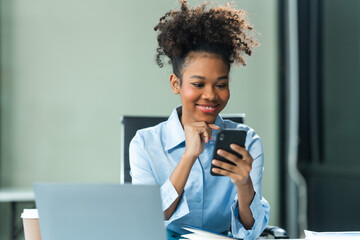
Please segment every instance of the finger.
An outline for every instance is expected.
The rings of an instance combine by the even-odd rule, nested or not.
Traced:
[[[212,137],[209,135],[209,133],[206,128],[204,129],[202,129],[198,130],[202,132],[201,133],[203,136],[205,142],[208,143],[210,138]]]
[[[210,141],[208,140],[212,140],[212,134],[211,127],[205,122],[199,122],[194,124],[194,128],[197,132],[200,136],[201,134],[202,139],[207,143]],[[218,126],[211,124],[216,127]]]
[[[240,164],[236,166],[235,166],[231,164],[214,159],[212,162],[213,165],[218,167],[231,173],[235,174],[235,175],[244,177],[249,175],[251,170],[251,165],[248,163],[244,161],[240,162]]]
[[[212,134],[211,129],[215,130],[221,129],[220,128],[220,127],[216,125],[212,124],[208,124],[208,126],[210,129],[209,129],[211,133],[210,138],[210,140],[213,140],[213,138]]]
[[[219,167],[223,169],[231,172],[235,172],[236,170],[235,168],[237,167],[233,165],[225,162],[214,159],[212,162],[213,165]]]
[[[212,168],[212,171],[217,174],[225,176],[228,176],[225,174],[228,174],[228,171],[222,169],[216,168]]]
[[[240,146],[235,144],[231,144],[230,147],[233,150],[237,152],[242,155],[242,159],[245,160],[249,160],[251,162],[253,161],[252,157],[248,151],[247,152],[246,148]]]
[[[221,149],[219,149],[218,151],[217,149],[217,154],[234,163],[235,164],[241,160],[239,157],[231,153]]]
[[[224,176],[226,176],[234,180],[238,181],[242,181],[244,178],[245,177],[240,177],[240,176],[236,174],[222,169],[215,168],[214,167],[212,171],[217,174]]]
[[[208,139],[211,140],[213,139],[212,134],[211,128],[207,123],[205,129],[205,130],[208,135]]]
[[[238,145],[236,144],[231,144],[230,147],[231,149],[241,154],[241,155],[245,155],[247,152],[246,148]]]
[[[205,141],[203,142],[208,143],[210,138],[209,134],[205,131],[201,130],[198,130],[199,136],[200,134],[201,141]]]
[[[236,178],[237,176],[237,175],[231,172],[224,169],[216,168],[212,168],[212,171],[217,174],[224,176],[227,176],[231,178]]]
[[[214,124],[208,124],[208,126],[212,129],[216,130],[220,129],[220,127]]]

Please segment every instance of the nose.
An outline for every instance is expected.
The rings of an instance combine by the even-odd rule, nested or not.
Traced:
[[[216,93],[215,89],[211,88],[213,87],[208,87],[206,88],[205,88],[203,93],[202,96],[204,100],[212,101],[216,99]]]

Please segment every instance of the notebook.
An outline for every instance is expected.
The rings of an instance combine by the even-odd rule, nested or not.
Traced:
[[[36,183],[34,186],[36,204],[39,214],[39,218],[41,235],[43,240],[80,240],[105,240],[109,239],[144,240],[166,240],[166,233],[163,221],[164,219],[161,207],[160,191],[158,186],[140,185],[96,184],[70,184],[48,183]]]

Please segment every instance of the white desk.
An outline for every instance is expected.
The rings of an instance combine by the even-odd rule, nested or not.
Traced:
[[[16,218],[20,218],[20,216],[15,216],[16,212],[16,205],[17,203],[26,202],[34,202],[35,200],[35,196],[33,190],[29,189],[13,189],[7,188],[9,189],[0,189],[0,203],[10,203],[11,205],[11,229],[12,239],[15,239],[16,231],[16,225],[15,227]],[[288,239],[291,240],[305,240],[303,239]],[[262,238],[257,238],[260,239],[264,239]]]
[[[11,239],[16,239],[16,236],[18,232],[16,226],[16,220],[20,218],[20,215],[16,217],[16,204],[19,203],[34,202],[35,198],[34,193],[32,189],[25,189],[7,188],[3,188],[5,189],[0,189],[0,203],[10,203],[11,211],[11,220],[10,218],[11,226]]]
[[[29,189],[0,189],[0,202],[27,202],[34,201],[35,198],[33,190]]]

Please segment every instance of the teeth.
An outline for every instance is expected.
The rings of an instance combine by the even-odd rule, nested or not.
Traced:
[[[200,107],[207,110],[212,110],[216,108],[211,106],[206,106],[200,105],[198,106]]]

